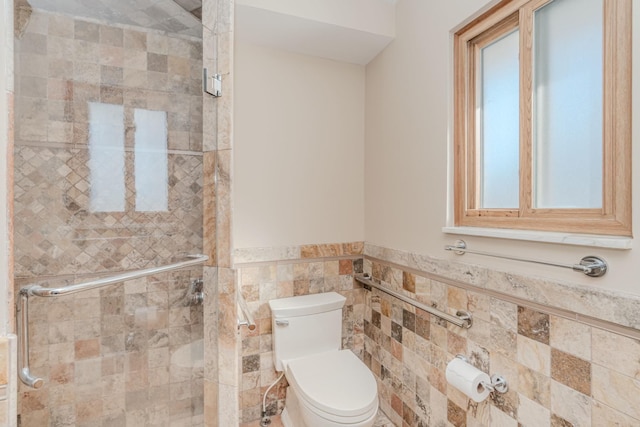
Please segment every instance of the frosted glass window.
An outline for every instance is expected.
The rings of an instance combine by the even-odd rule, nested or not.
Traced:
[[[481,50],[481,79],[479,99],[480,131],[480,208],[517,208],[519,204],[519,31],[515,30]]]
[[[168,211],[168,169],[167,146],[167,117],[166,112],[141,109],[135,109],[134,113],[135,127],[135,205],[137,211]]]
[[[90,211],[95,212],[125,212],[125,164],[124,141],[124,106],[90,102],[89,107],[89,158],[90,180]]]
[[[538,208],[600,208],[602,204],[603,64],[603,44],[602,21],[603,0],[556,0],[536,11],[534,18],[534,187],[534,206]]]

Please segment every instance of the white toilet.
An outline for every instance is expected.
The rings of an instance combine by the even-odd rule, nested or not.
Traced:
[[[374,376],[362,361],[349,350],[341,350],[342,310],[346,298],[333,292],[273,300],[269,302],[272,311],[274,358],[276,370],[284,372],[289,384],[282,420],[285,427],[369,427],[374,424],[378,408],[377,386]]]

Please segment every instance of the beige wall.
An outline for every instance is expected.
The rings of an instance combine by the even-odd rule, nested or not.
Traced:
[[[385,34],[390,36],[394,35],[394,8],[395,0],[351,0],[347,2],[340,0],[324,0],[320,2],[313,0],[237,0],[236,5],[248,6],[268,10],[287,15],[291,15],[318,22],[379,34]]]
[[[233,234],[235,248],[272,247],[317,243],[363,241],[364,141],[364,67],[291,53],[236,41],[235,51],[234,186]]]
[[[399,0],[397,5],[396,40],[367,66],[366,75],[365,218],[365,239],[372,244],[441,258],[458,260],[528,275],[537,275],[601,289],[618,290],[640,294],[634,275],[640,262],[640,253],[636,250],[617,250],[443,234],[442,230],[447,218],[448,149],[449,145],[448,122],[450,73],[450,30],[489,2],[457,0],[442,2],[428,2],[417,0]],[[445,244],[451,244],[460,237],[464,237],[470,247],[480,250],[575,264],[584,256],[594,254],[604,257],[612,267],[604,278],[594,279],[568,270],[471,255],[461,258],[442,249]],[[638,47],[640,39],[640,15],[635,7],[634,16],[634,63],[640,58]],[[640,187],[636,186],[634,193],[634,224],[640,224]],[[634,84],[634,105],[640,105],[640,93]],[[634,150],[634,166],[640,165],[640,151]],[[634,122],[640,125],[640,117],[635,107]],[[634,182],[638,182],[638,167],[634,168]],[[638,141],[637,125],[633,140]]]

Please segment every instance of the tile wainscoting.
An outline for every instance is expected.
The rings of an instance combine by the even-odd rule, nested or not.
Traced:
[[[301,247],[236,250],[240,288],[256,318],[259,327],[252,333],[242,332],[241,422],[249,423],[259,418],[262,393],[276,377],[272,359],[269,299],[332,290],[343,293],[349,297],[345,315],[344,344],[364,360],[378,380],[381,408],[396,426],[632,426],[640,424],[638,373],[640,369],[640,334],[637,315],[631,308],[638,306],[638,299],[533,277],[523,277],[457,262],[435,259],[367,244],[349,245],[312,245]],[[500,373],[509,381],[509,391],[477,404],[446,382],[445,369],[448,362],[458,353],[467,355],[473,365],[489,374]],[[379,291],[366,291],[353,282],[353,275],[363,271],[392,289],[449,313],[463,308],[474,315],[474,326],[468,330],[459,328]],[[268,413],[279,413],[283,405],[285,382],[268,395]]]
[[[278,378],[274,368],[272,348],[271,317],[268,301],[272,299],[335,291],[347,298],[343,314],[343,347],[353,350],[358,356],[362,357],[364,346],[364,290],[353,281],[354,274],[362,273],[362,255],[363,243],[315,245],[269,250],[244,250],[235,252],[239,288],[244,297],[257,325],[254,332],[242,327],[241,375],[240,398],[241,422],[246,423],[260,419],[263,392]],[[286,383],[284,378],[270,393],[267,399],[267,412],[271,415],[279,414],[284,406]],[[285,259],[278,259],[283,252],[289,254]]]

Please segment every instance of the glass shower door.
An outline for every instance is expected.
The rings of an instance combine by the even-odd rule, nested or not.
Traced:
[[[167,264],[190,254],[202,252],[202,31],[199,19],[172,1],[100,2],[55,2],[36,0],[22,10],[21,26],[16,29],[15,206],[15,276],[17,288],[35,282],[49,286],[60,286],[118,272]],[[58,298],[33,298],[29,309],[31,371],[45,379],[45,385],[37,390],[21,385],[19,411],[22,426],[197,426],[203,424],[203,309],[188,296],[193,282],[202,277],[202,267],[194,267]]]

